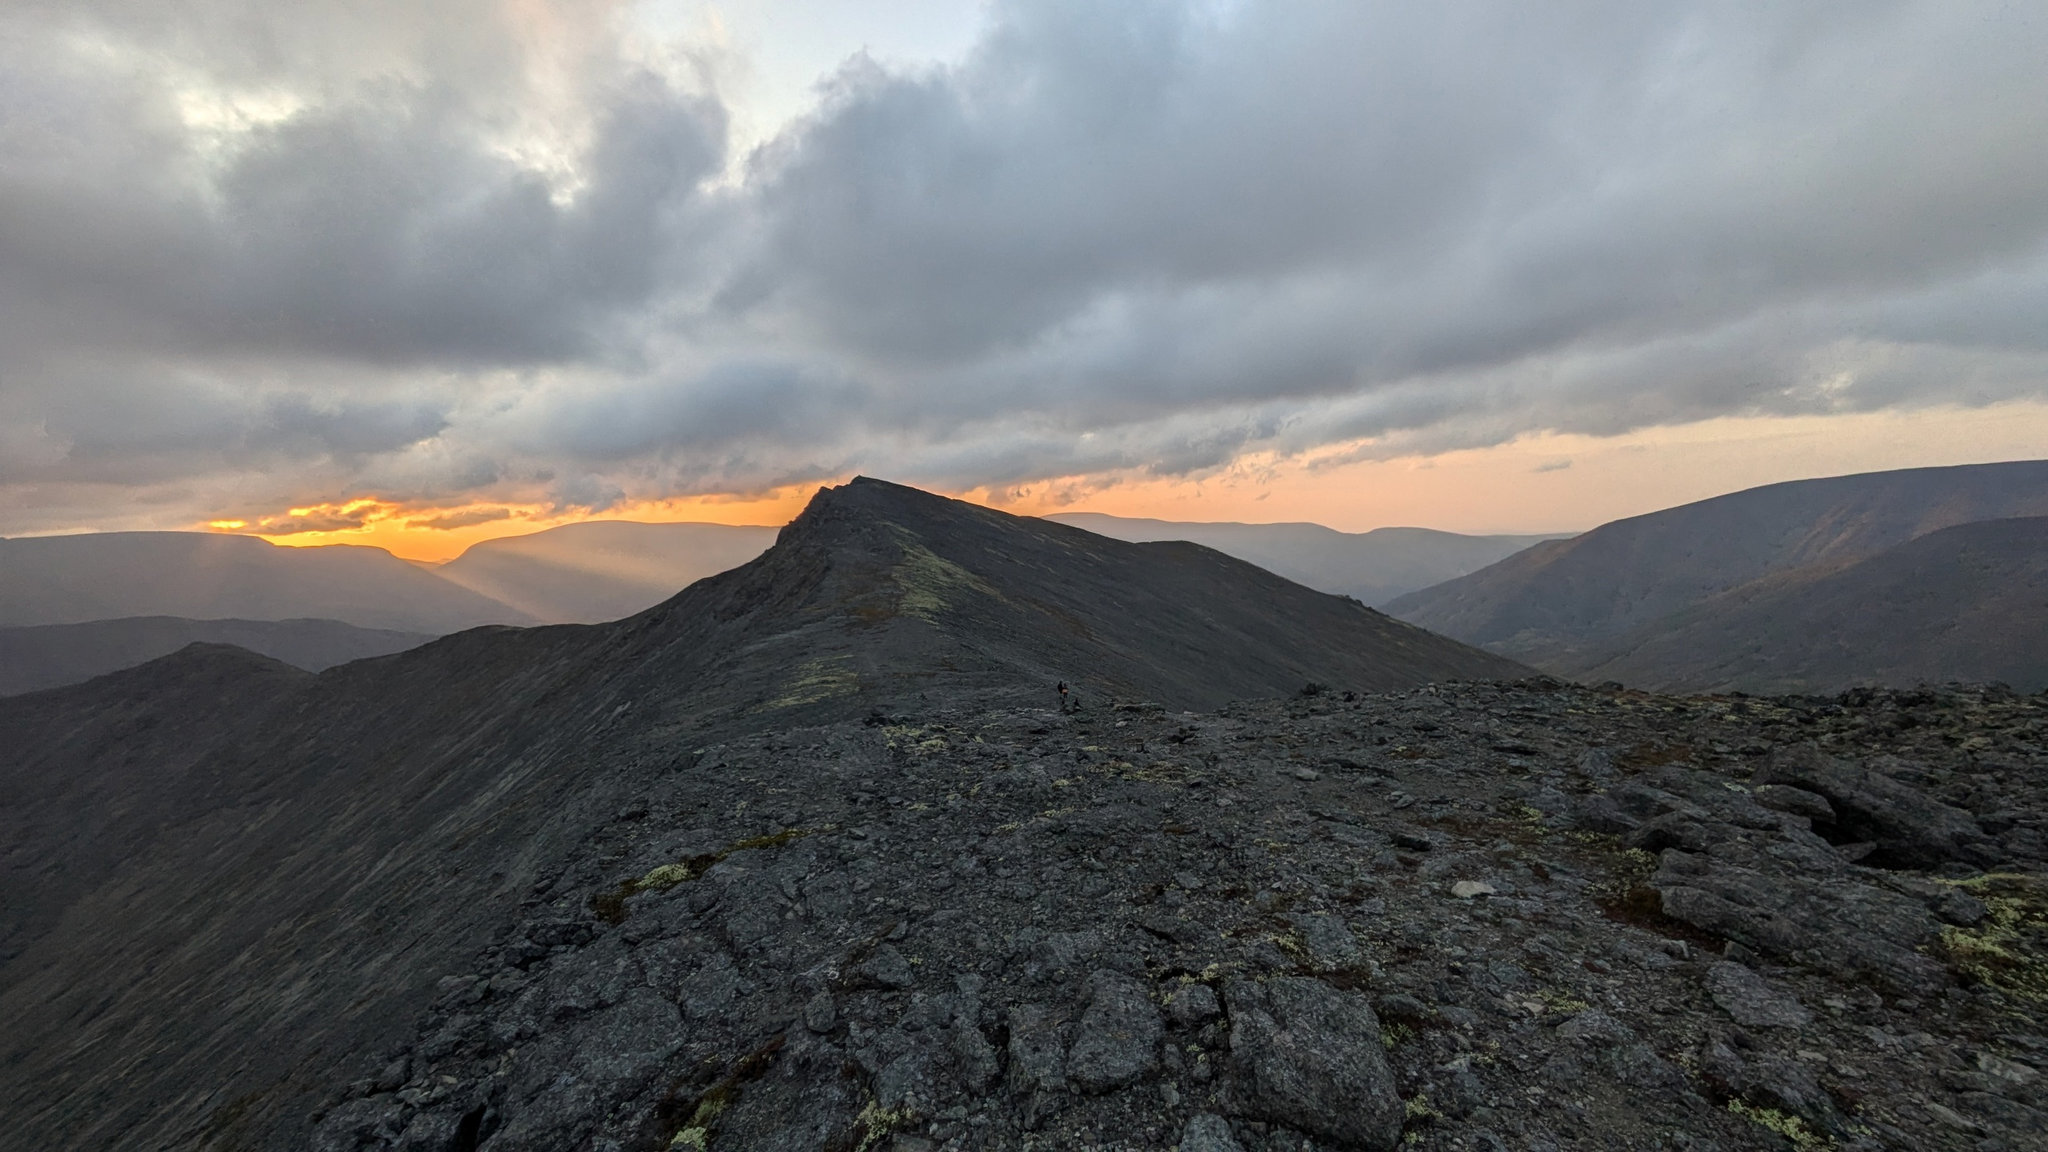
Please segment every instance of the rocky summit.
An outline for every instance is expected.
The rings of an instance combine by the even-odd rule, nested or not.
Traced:
[[[1130,545],[868,481],[825,492],[762,558],[616,625],[477,631],[311,676],[229,648],[198,648],[83,685],[0,701],[0,785],[7,789],[0,1102],[21,1147],[446,1152],[1025,1149],[2026,1149],[2048,1142],[2048,700],[1993,688],[1797,697],[1666,697],[1558,682],[1192,545]]]
[[[511,922],[441,979],[414,1032],[373,1057],[318,1111],[317,1148],[549,1149],[1319,1148],[2033,1148],[2048,1140],[2048,878],[2042,822],[2044,700],[1991,692],[1864,694],[1841,700],[1675,699],[1538,682],[1450,685],[1372,696],[1323,692],[1197,714],[1150,705],[923,713],[806,728],[698,749],[591,833],[568,869],[536,880]]]

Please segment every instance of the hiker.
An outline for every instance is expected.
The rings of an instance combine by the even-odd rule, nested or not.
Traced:
[[[1060,697],[1060,710],[1063,712],[1067,710],[1069,698],[1069,689],[1063,680],[1057,683],[1057,690]]]

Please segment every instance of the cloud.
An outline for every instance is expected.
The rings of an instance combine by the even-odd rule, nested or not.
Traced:
[[[509,519],[512,515],[510,510],[502,508],[483,508],[469,510],[420,519],[411,519],[406,522],[408,527],[439,531],[449,531]]]
[[[653,38],[622,8],[592,0],[355,5],[209,0],[149,6],[107,1],[0,13],[0,506],[24,528],[150,502],[168,517],[379,499],[602,509],[630,499],[771,488],[863,471],[968,489],[1117,473],[1199,477],[1261,454],[1312,454],[1323,463],[1481,446],[1544,430],[1606,434],[1727,415],[1854,412],[2041,396],[2048,377],[2048,154],[2035,141],[2048,109],[2048,20],[2022,6],[1925,2],[1520,5],[1006,0],[965,58],[917,68],[854,57],[823,83],[819,105],[748,156],[731,155],[717,46]]]

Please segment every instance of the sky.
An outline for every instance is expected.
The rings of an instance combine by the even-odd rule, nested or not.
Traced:
[[[478,539],[593,517],[780,523],[819,485],[872,474],[1022,511],[1557,532],[1777,479],[2048,455],[2048,10],[2020,3],[1383,3],[1300,0],[885,2],[514,0],[16,0],[0,9],[0,535],[145,528],[243,531],[285,543],[375,543],[416,558],[443,559]]]

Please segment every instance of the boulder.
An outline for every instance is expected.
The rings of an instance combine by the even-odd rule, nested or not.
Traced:
[[[1883,775],[1858,768],[1827,755],[1810,743],[1777,750],[1752,779],[1755,785],[1794,788],[1822,798],[1834,814],[1832,840],[1838,843],[1870,843],[1877,846],[1870,863],[1883,866],[1930,868],[1952,859],[1981,866],[1996,863],[2002,853],[1966,811],[1943,804],[1913,787]]]
[[[1812,1014],[1792,996],[1770,985],[1763,977],[1742,964],[1725,962],[1711,966],[1706,977],[1710,997],[1740,1025],[1750,1028],[1799,1028],[1811,1023]]]
[[[1065,1066],[1069,1079],[1085,1092],[1097,1093],[1109,1091],[1137,1080],[1156,1066],[1158,1046],[1163,1030],[1157,1010],[1145,985],[1121,973],[1106,970],[1093,973],[1085,987],[1087,1003]]]
[[[1947,986],[1945,969],[1916,949],[1936,936],[1941,926],[1921,901],[1890,890],[1850,880],[1770,873],[1668,848],[1649,884],[1660,893],[1663,913],[1767,956],[1792,960],[1836,976],[1871,976],[1909,991],[1928,992]]]
[[[1337,991],[1321,981],[1304,977],[1277,977],[1263,982],[1237,978],[1224,988],[1231,1023],[1230,1044],[1236,1074],[1230,1098],[1243,1114],[1287,1125],[1321,1141],[1374,1150],[1394,1149],[1400,1138],[1404,1111],[1381,1043],[1379,1021],[1363,994]]]
[[[1182,1133],[1179,1143],[1179,1152],[1244,1152],[1243,1146],[1235,1139],[1228,1124],[1222,1117],[1209,1113],[1199,1113],[1190,1118]]]

